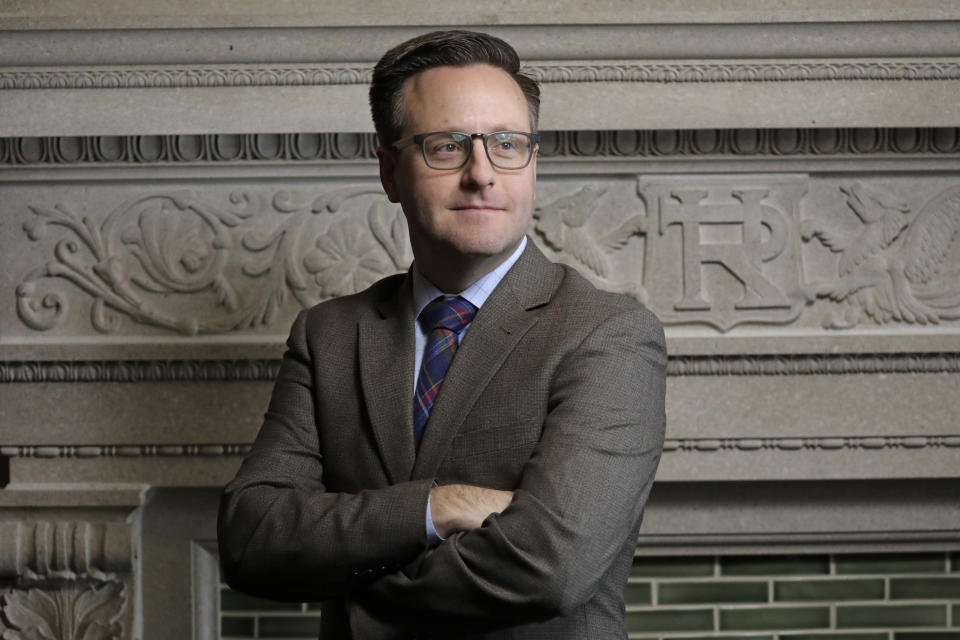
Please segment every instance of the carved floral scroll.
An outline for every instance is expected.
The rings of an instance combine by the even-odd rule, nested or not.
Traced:
[[[324,299],[357,291],[384,276],[406,268],[412,259],[406,244],[406,227],[402,215],[368,187],[352,187],[326,192],[307,201],[286,190],[271,194],[234,191],[225,202],[190,191],[157,192],[122,203],[101,218],[80,213],[66,203],[30,206],[34,217],[23,226],[31,241],[42,241],[54,226],[67,231],[56,243],[46,263],[32,270],[17,288],[17,312],[27,326],[41,331],[53,328],[66,312],[66,298],[54,288],[41,292],[50,279],[66,280],[92,298],[91,324],[101,333],[114,333],[125,319],[190,335],[236,331],[270,325],[290,298],[306,308]],[[329,218],[321,227],[316,218]]]

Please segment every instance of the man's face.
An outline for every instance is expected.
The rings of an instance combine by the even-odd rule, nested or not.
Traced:
[[[390,200],[401,204],[409,225],[412,245],[419,262],[426,256],[442,257],[446,260],[490,260],[491,268],[510,255],[518,245],[530,222],[534,197],[536,156],[525,169],[505,170],[494,168],[489,161],[480,139],[475,139],[472,154],[465,167],[454,170],[436,170],[426,166],[418,145],[411,145],[395,153],[384,149],[378,150],[383,186]],[[417,134],[441,131],[457,131],[467,133],[489,133],[495,131],[530,131],[530,124],[526,101],[520,88],[505,71],[488,65],[474,65],[465,67],[440,67],[427,70],[407,79],[401,89],[406,123],[402,138]]]

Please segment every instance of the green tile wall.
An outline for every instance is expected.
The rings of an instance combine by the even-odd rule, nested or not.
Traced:
[[[667,582],[660,584],[658,590],[658,603],[663,604],[726,603],[768,602],[769,597],[769,588],[767,582],[679,582],[675,583]]]
[[[916,599],[945,598],[960,599],[960,577],[956,578],[891,578],[891,598],[900,599]]]
[[[960,640],[960,552],[941,553],[768,555],[744,556],[637,557],[625,590],[629,638],[639,640]],[[319,630],[319,605],[280,603],[247,596],[224,588],[221,594],[221,637],[225,640],[314,640]]]
[[[652,585],[648,582],[631,582],[627,584],[624,594],[625,601],[637,605],[647,605],[652,604]]]
[[[722,635],[723,640],[775,640],[773,635],[763,634],[751,634],[747,635]],[[686,635],[682,636],[664,636],[664,640],[712,640],[717,637],[713,635],[705,636],[691,636]]]
[[[677,631],[709,631],[714,629],[714,617],[712,609],[684,609],[680,610],[662,610],[628,611],[626,622],[628,632]]]
[[[890,640],[889,632],[871,632],[867,633],[857,632],[827,633],[805,633],[785,633],[779,634],[779,640]]]
[[[808,575],[829,574],[830,568],[829,557],[817,555],[799,556],[764,556],[728,557],[720,559],[721,574],[735,576],[798,575]]]
[[[225,637],[241,637],[248,638],[254,636],[254,618],[250,617],[232,618],[234,617],[223,617],[221,620],[221,635]]]
[[[838,574],[886,574],[909,573],[944,573],[946,568],[946,558],[944,554],[874,554],[872,555],[842,555],[837,557],[836,566]]]
[[[221,592],[221,610],[226,611],[243,611],[253,609],[263,611],[301,611],[301,605],[296,603],[273,601],[244,594],[227,589]]]
[[[947,610],[946,605],[871,605],[867,606],[842,606],[837,608],[837,627],[849,627],[890,628],[899,627],[939,627],[946,626]]]
[[[262,617],[260,621],[260,637],[288,638],[312,637],[318,634],[320,626],[319,617],[305,617],[301,618],[289,617]]]
[[[885,592],[885,582],[882,578],[845,580],[841,579],[812,579],[803,578],[792,580],[777,580],[774,585],[774,599],[778,601],[829,601],[872,600],[883,599]]]
[[[829,628],[830,622],[830,611],[827,606],[819,607],[754,607],[739,609],[720,609],[720,629],[741,631],[748,630],[822,629]]]
[[[640,577],[694,577],[713,576],[715,571],[715,561],[713,557],[688,557],[670,558],[650,557],[646,558],[638,557],[634,562],[630,575]]]

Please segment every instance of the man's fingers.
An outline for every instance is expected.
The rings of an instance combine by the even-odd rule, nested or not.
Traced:
[[[464,531],[479,528],[484,520],[491,514],[501,512],[508,507],[513,497],[513,492],[491,489],[478,486],[459,484],[437,486],[431,490],[431,516],[438,534],[444,537],[455,531]]]

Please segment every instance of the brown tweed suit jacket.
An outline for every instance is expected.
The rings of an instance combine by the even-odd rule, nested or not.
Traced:
[[[623,296],[599,292],[571,269],[550,262],[531,243],[484,304],[465,335],[437,399],[417,450],[412,440],[413,318],[410,275],[389,277],[358,294],[328,301],[300,314],[294,324],[263,428],[236,477],[224,490],[219,525],[221,561],[227,582],[237,589],[277,599],[323,601],[321,637],[366,639],[423,637],[540,638],[625,638],[623,591],[630,568],[643,508],[660,458],[664,433],[665,349],[661,323],[642,306]],[[425,518],[428,492],[434,483],[467,483],[515,491],[513,503],[502,513],[488,517],[481,529],[455,534],[435,548],[426,547]]]

